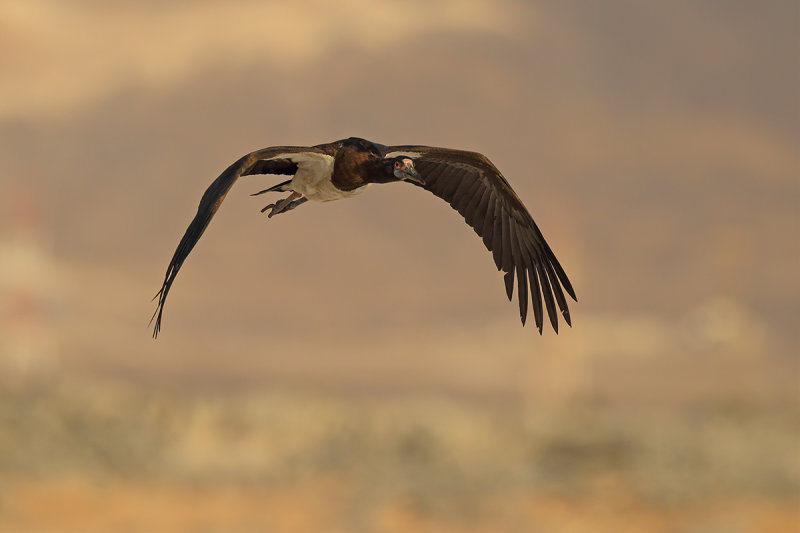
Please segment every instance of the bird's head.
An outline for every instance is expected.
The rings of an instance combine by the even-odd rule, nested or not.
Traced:
[[[416,169],[413,161],[411,158],[403,156],[399,156],[397,157],[385,159],[385,166],[387,173],[391,173],[396,179],[420,185],[425,185],[425,182]]]

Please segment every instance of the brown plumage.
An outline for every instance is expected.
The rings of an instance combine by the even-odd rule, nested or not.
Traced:
[[[168,266],[162,286],[156,296],[158,302],[155,314],[154,338],[160,330],[164,304],[178,271],[238,177],[253,174],[273,174],[294,175],[292,179],[254,194],[277,191],[293,193],[289,197],[264,209],[272,208],[270,216],[288,211],[308,200],[325,201],[352,196],[362,191],[368,184],[406,181],[422,187],[446,201],[462,215],[492,253],[497,269],[503,271],[507,297],[511,300],[516,275],[521,322],[525,324],[530,293],[536,326],[541,334],[544,316],[542,298],[552,327],[558,333],[558,308],[569,326],[571,321],[564,290],[577,301],[569,279],[522,202],[502,175],[486,157],[479,153],[424,146],[383,146],[357,137],[311,147],[270,147],[247,154],[227,168],[207,189],[200,202],[197,213],[180,242]]]

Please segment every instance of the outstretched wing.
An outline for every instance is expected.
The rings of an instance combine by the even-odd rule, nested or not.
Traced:
[[[196,215],[191,222],[174,253],[166,271],[162,286],[154,298],[158,300],[157,307],[151,320],[155,319],[153,337],[157,337],[160,330],[164,305],[173,282],[183,263],[203,233],[220,206],[226,195],[238,178],[243,175],[268,173],[283,174],[293,174],[306,164],[319,164],[320,156],[329,157],[332,166],[333,157],[321,147],[303,147],[280,146],[266,148],[252,152],[244,156],[230,166],[210,185],[201,198]]]
[[[505,272],[504,278],[508,299],[512,299],[515,273],[518,283],[518,297],[521,321],[525,324],[528,308],[528,296],[530,292],[536,325],[541,333],[543,324],[542,296],[553,328],[558,333],[557,304],[567,324],[572,324],[563,288],[577,302],[575,293],[566,274],[524,205],[506,180],[489,159],[480,153],[423,146],[392,146],[385,148],[385,157],[407,156],[412,159],[417,170],[425,181],[424,188],[446,201],[464,217],[466,221],[482,239],[488,250],[492,252],[497,268]]]

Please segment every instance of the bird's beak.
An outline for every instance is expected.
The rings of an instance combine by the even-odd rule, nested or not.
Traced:
[[[402,180],[408,182],[417,184],[423,187],[426,183],[425,181],[414,167],[409,165],[404,168],[403,172],[405,176]]]

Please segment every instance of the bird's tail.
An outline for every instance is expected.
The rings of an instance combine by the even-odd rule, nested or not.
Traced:
[[[290,185],[292,181],[291,179],[263,190],[251,194],[250,196],[255,196],[263,194],[269,192],[286,192],[290,191],[289,185]]]

